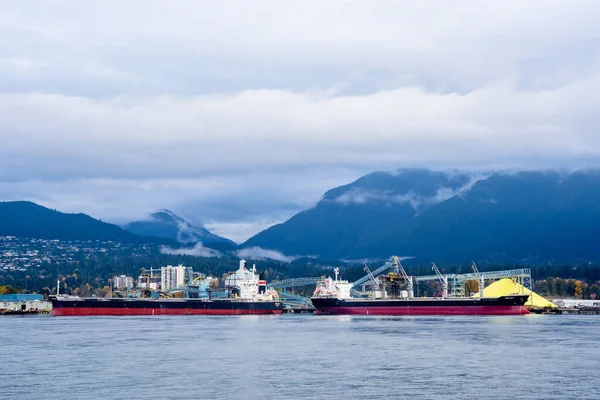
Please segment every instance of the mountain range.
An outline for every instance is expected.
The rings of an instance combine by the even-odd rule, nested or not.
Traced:
[[[64,213],[41,206],[32,202],[24,201],[15,201],[13,202],[0,202],[0,236],[13,236],[44,239],[73,240],[88,240],[119,241],[125,243],[138,243],[143,242],[140,237],[124,230],[119,226],[101,221],[82,213],[74,214]],[[156,241],[155,238],[143,241],[152,242]]]
[[[204,246],[220,250],[231,250],[236,248],[237,244],[230,240],[214,234],[205,228],[200,226],[193,225],[169,210],[164,209],[157,212],[150,214],[147,219],[139,221],[130,222],[123,227],[125,230],[138,236],[166,238],[185,245],[195,244],[199,242]]]
[[[600,170],[585,170],[572,172],[556,171],[492,172],[488,173],[442,172],[408,168],[394,173],[376,172],[364,176],[349,184],[329,190],[316,205],[295,215],[287,221],[264,230],[239,246],[232,241],[214,234],[203,227],[191,224],[168,210],[157,211],[143,220],[131,222],[122,227],[101,221],[84,214],[66,214],[29,202],[0,202],[0,235],[65,240],[111,240],[132,243],[155,243],[168,245],[173,254],[185,253],[209,256],[221,254],[255,257],[259,253],[271,258],[279,255],[316,257],[329,260],[386,258],[393,254],[419,259],[452,262],[467,262],[472,259],[494,263],[527,263],[600,261]]]
[[[295,255],[311,255],[329,259],[383,258],[392,254],[420,258],[462,262],[472,259],[483,259],[493,262],[543,262],[549,260],[564,261],[600,259],[598,240],[600,236],[600,171],[588,170],[572,172],[554,171],[496,172],[484,174],[453,172],[443,172],[415,169],[395,173],[377,172],[369,174],[349,184],[328,191],[314,207],[299,213],[283,223],[269,228],[249,239],[243,246],[257,246]]]
[[[237,245],[229,240],[213,234],[204,228],[193,226],[180,217],[167,210],[161,210],[150,215],[147,220],[132,222],[123,227],[95,219],[88,215],[80,213],[75,214],[65,213],[47,208],[29,201],[16,201],[12,202],[0,202],[0,236],[12,236],[43,239],[72,240],[82,241],[87,240],[116,241],[126,243],[151,243],[165,245],[171,248],[177,248],[182,245],[196,244],[200,242],[207,248],[218,250],[228,250],[235,249]]]

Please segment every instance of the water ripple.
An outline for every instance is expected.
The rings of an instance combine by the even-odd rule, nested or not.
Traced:
[[[597,334],[600,330],[600,318],[589,316],[469,317],[373,317],[285,315],[281,316],[185,317],[54,318],[50,317],[0,318],[0,380],[3,398],[33,399],[44,398],[89,399],[196,398],[261,399],[270,398],[293,399],[407,398],[455,399],[466,398],[501,399],[595,399],[600,398],[600,379],[594,374],[600,364],[600,348]]]

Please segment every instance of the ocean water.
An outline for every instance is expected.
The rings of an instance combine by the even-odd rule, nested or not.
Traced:
[[[429,399],[600,399],[600,318],[596,316],[442,317],[379,317],[284,315],[215,317],[199,316],[139,317],[0,317],[0,395],[2,399],[331,399],[421,398]]]

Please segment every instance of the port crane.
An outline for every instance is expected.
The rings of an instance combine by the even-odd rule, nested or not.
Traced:
[[[381,267],[380,267],[372,272],[372,276],[376,277],[391,271],[398,273],[397,265],[393,265],[389,260]],[[364,276],[353,283],[353,289],[363,286],[370,280],[369,274]]]
[[[477,275],[479,279],[479,290],[480,298],[484,298],[484,289],[485,285],[484,281],[484,277],[482,273],[480,273],[474,261],[471,261],[471,266],[476,276]]]
[[[442,285],[443,294],[443,298],[447,298],[448,296],[448,280],[447,276],[441,274],[440,270],[438,268],[434,262],[432,262],[432,268],[438,277]]]
[[[369,268],[365,262],[364,267],[364,269],[367,274],[369,277],[372,283],[372,293],[374,299],[376,290],[381,292],[381,288],[374,276]],[[337,273],[336,275],[336,281],[337,279]]]
[[[391,259],[391,264],[396,267],[404,279],[407,283],[407,287],[408,295],[409,299],[414,297],[414,292],[413,281],[412,277],[409,277],[406,272],[401,263],[398,256],[392,256]]]

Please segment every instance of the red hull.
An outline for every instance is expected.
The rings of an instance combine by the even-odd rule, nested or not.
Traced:
[[[430,315],[526,315],[530,313],[524,306],[513,306],[418,306],[402,307],[398,306],[390,307],[325,307],[317,311],[318,314],[332,314],[355,315],[394,315],[407,316]]]
[[[247,310],[233,309],[229,310],[225,309],[172,309],[150,308],[96,308],[58,307],[52,309],[52,316],[133,316],[188,315],[258,315],[281,314],[283,310]]]

